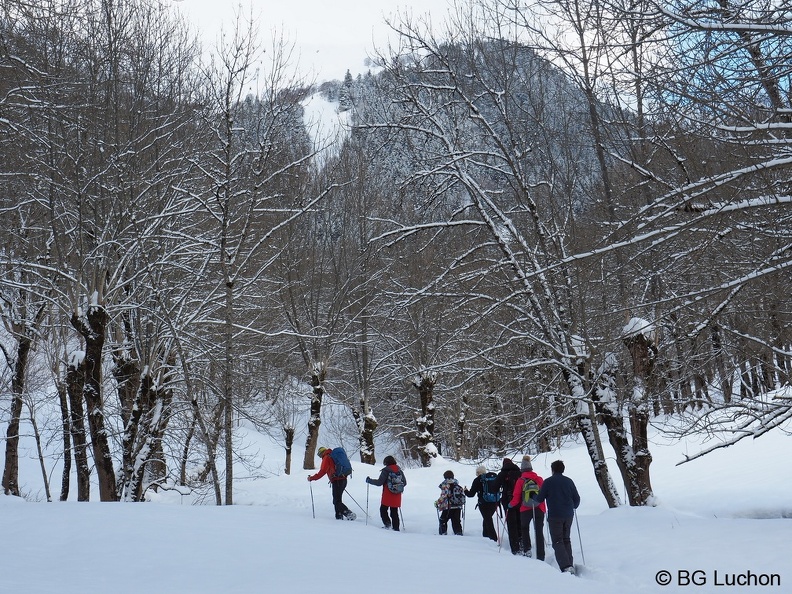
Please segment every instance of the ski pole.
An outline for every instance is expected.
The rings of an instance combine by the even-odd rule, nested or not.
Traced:
[[[312,488],[312,484],[313,483],[309,482],[309,486],[311,498],[312,512],[313,519],[315,519],[315,513],[314,498]]]
[[[366,514],[367,520],[368,518],[368,513],[349,493],[345,488],[345,491],[344,491],[355,504],[360,508],[362,512]]]
[[[367,527],[368,520],[369,500],[369,489],[370,485],[371,484],[367,483],[366,504],[366,519],[365,524]]]
[[[401,530],[404,531],[405,531],[405,526],[403,514],[401,510],[401,506],[400,508],[399,506],[398,511],[401,518]]]
[[[574,515],[575,523],[576,525],[579,538],[580,547],[581,553],[581,558],[583,562],[583,565],[585,565],[585,557],[583,549],[582,541],[581,536],[578,519],[576,511],[573,511]]]

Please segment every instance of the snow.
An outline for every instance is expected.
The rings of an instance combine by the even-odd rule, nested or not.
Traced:
[[[435,501],[444,470],[452,469],[462,485],[472,483],[477,460],[464,464],[436,457],[431,468],[405,468],[408,480],[402,507],[405,532],[382,530],[378,514],[380,488],[366,487],[365,476],[377,476],[380,467],[356,463],[345,501],[359,516],[355,522],[335,521],[327,481],[306,482],[309,472],[295,467],[291,475],[282,474],[283,448],[270,439],[242,426],[237,435],[260,459],[259,477],[237,468],[234,506],[199,505],[193,496],[162,490],[148,503],[38,503],[0,496],[3,531],[0,554],[4,562],[3,590],[8,592],[76,594],[86,592],[136,593],[147,591],[196,594],[282,592],[356,593],[365,591],[430,593],[449,590],[492,591],[493,583],[541,584],[541,590],[554,593],[713,592],[756,591],[756,587],[726,586],[730,581],[780,579],[780,586],[766,586],[773,592],[792,592],[789,546],[792,524],[792,467],[782,454],[789,449],[789,437],[779,430],[756,440],[747,440],[679,466],[684,456],[709,445],[699,440],[678,441],[653,433],[652,477],[658,507],[608,509],[596,485],[584,448],[572,443],[558,452],[533,455],[534,470],[547,477],[551,461],[563,457],[569,477],[576,481],[582,500],[572,538],[576,564],[584,566],[578,578],[560,573],[548,544],[546,562],[518,557],[481,536],[481,522],[472,500],[468,500],[464,537],[437,535]],[[22,489],[35,499],[42,478],[32,453],[22,450],[21,473]],[[659,571],[669,571],[673,584],[662,589],[655,580]],[[498,470],[500,458],[484,462],[489,469]],[[303,459],[298,447],[292,460]],[[363,509],[371,514],[367,525]]]

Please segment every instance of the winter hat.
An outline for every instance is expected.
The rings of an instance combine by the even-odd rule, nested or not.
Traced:
[[[396,461],[393,456],[388,456],[384,457],[383,464],[387,466],[393,465],[396,465]]]
[[[329,452],[329,449],[323,446],[318,448],[317,454],[319,457],[323,457],[325,453],[325,452]]]
[[[513,464],[512,460],[509,458],[504,458],[502,464],[502,465],[505,469],[506,467]]]
[[[531,461],[531,457],[528,455],[524,455],[521,462],[521,466],[520,467],[523,472],[527,471],[531,471],[533,470]]]
[[[450,470],[448,470],[444,472],[443,477],[445,479],[450,479],[454,478],[454,473]]]
[[[485,466],[481,465],[479,465],[476,469],[476,476],[479,476],[486,473],[487,472]]]

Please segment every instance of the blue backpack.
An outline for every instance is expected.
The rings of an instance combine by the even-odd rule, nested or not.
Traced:
[[[334,477],[348,477],[352,472],[352,467],[349,459],[344,449],[340,447],[336,447],[331,450],[330,455],[334,462],[335,466],[335,470]]]
[[[496,488],[495,483],[497,476],[493,471],[480,476],[482,488],[482,501],[488,503],[497,503],[500,499],[500,494],[498,489]]]

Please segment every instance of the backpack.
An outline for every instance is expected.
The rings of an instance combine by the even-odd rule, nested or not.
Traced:
[[[540,504],[531,498],[539,493],[539,486],[533,479],[527,478],[524,481],[522,491],[522,505],[529,508],[537,507]]]
[[[405,485],[405,478],[403,473],[401,470],[395,471],[389,469],[386,485],[390,492],[396,494],[400,494],[404,491]]]
[[[495,473],[489,472],[480,476],[482,488],[482,501],[488,503],[497,503],[500,498],[499,490],[496,488],[495,483],[497,476]]]
[[[352,467],[349,459],[344,449],[340,447],[332,448],[330,455],[334,462],[335,466],[335,470],[334,477],[346,477],[352,474]]]
[[[456,508],[465,506],[466,499],[463,488],[458,482],[456,482],[449,485],[448,498],[449,507]]]

